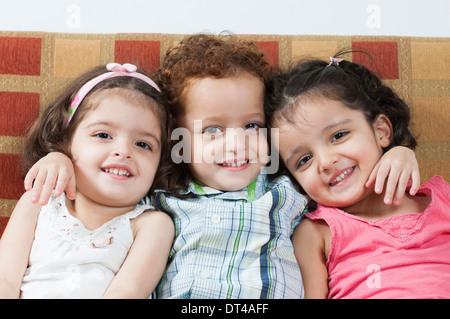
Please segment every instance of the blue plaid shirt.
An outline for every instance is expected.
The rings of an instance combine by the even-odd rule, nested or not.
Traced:
[[[303,285],[298,265],[294,256],[293,247],[290,239],[293,230],[298,224],[307,201],[305,197],[295,191],[287,176],[282,176],[270,181],[265,174],[260,174],[256,181],[241,191],[225,192],[191,183],[188,191],[198,196],[182,200],[169,195],[162,191],[156,191],[155,207],[172,215],[176,229],[176,236],[167,268],[154,294],[154,298],[243,298],[247,299],[266,298],[303,298]]]

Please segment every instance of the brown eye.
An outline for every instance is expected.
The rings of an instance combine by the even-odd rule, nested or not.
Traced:
[[[339,132],[334,135],[333,136],[332,141],[334,142],[342,138],[348,134],[350,132],[342,131],[344,132]]]
[[[312,157],[311,155],[307,155],[307,156],[302,157],[298,162],[296,167],[297,169],[303,166],[308,163],[311,159]]]
[[[138,142],[137,141],[136,146],[140,148],[152,150],[152,148],[148,143],[144,142]]]
[[[104,132],[100,132],[95,134],[94,135],[94,136],[99,138],[102,139],[112,139],[112,138],[108,133]]]

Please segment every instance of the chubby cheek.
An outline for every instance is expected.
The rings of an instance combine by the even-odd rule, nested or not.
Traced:
[[[320,198],[321,192],[324,188],[324,186],[318,175],[314,175],[309,172],[305,172],[298,174],[294,175],[294,177],[300,185],[301,185],[303,189],[312,199],[316,201]]]
[[[142,186],[143,191],[141,192],[144,194],[140,196],[142,196],[146,194],[149,189],[150,189],[153,184],[156,174],[155,175],[156,171],[150,173],[143,177],[142,181],[143,187]]]
[[[77,171],[82,172],[92,168],[93,167],[97,167],[94,165],[99,165],[97,162],[99,161],[98,157],[99,157],[98,153],[98,149],[97,152],[94,147],[90,147],[92,148],[85,148],[82,150],[72,149],[71,158],[72,156],[72,162],[76,173]]]
[[[259,139],[258,148],[254,150],[253,151],[258,159],[258,162],[265,164],[269,161],[269,147],[268,143],[266,139],[260,137]]]
[[[75,134],[70,144],[70,149],[71,157],[72,161],[77,162],[85,160],[90,161],[98,157],[101,149],[99,145],[93,145],[90,140],[86,138],[80,134]]]
[[[192,137],[190,140],[186,140],[186,143],[183,148],[183,157],[190,158],[191,163],[198,162],[202,162],[204,159],[205,147],[210,148],[212,147],[210,146],[211,142],[209,141],[204,141],[200,135],[192,133]],[[185,153],[187,152],[188,154]]]
[[[92,158],[88,156],[90,155],[85,153],[87,152],[79,152],[79,150],[75,148],[72,148],[71,151],[71,157],[73,165],[75,170],[78,170],[81,165],[82,167],[82,162],[84,158]]]
[[[216,140],[204,139],[197,139],[193,144],[193,155],[192,162],[195,163],[202,163],[200,162],[211,163],[220,162],[224,160],[223,155],[223,140],[221,139]]]

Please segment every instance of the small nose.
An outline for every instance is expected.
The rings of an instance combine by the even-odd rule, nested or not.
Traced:
[[[122,151],[116,151],[114,155],[118,157],[123,159],[128,158],[132,157],[130,155],[130,154],[127,153]]]
[[[338,161],[338,155],[333,152],[329,150],[324,150],[317,154],[316,153],[316,157],[320,157],[319,158],[320,171],[326,171],[332,169],[334,166]]]
[[[128,143],[120,143],[114,152],[114,156],[118,157],[122,159],[131,158],[131,154],[130,147],[126,144]]]
[[[246,137],[245,130],[241,128],[228,128],[226,129],[225,150],[228,151],[233,152],[236,154],[240,152],[245,151],[246,147]]]

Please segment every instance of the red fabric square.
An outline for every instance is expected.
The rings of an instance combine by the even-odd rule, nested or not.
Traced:
[[[31,38],[9,37],[0,37],[0,74],[31,75],[36,76],[40,75],[41,45],[41,38]]]
[[[160,64],[160,41],[121,41],[119,40],[115,42],[115,62],[123,64],[124,63],[131,63],[136,65],[144,69],[144,71],[151,75],[159,68]]]
[[[7,217],[0,217],[0,239],[4,231],[9,220],[9,218]]]
[[[0,135],[17,136],[25,136],[28,130],[28,129],[38,116],[39,112],[39,94],[35,93],[11,92],[0,92]]]
[[[21,155],[15,154],[0,154],[0,198],[7,199],[19,199],[24,192],[25,192],[23,184],[22,172],[21,167]]]
[[[383,79],[399,79],[398,64],[398,59],[397,42],[352,42],[352,46],[353,50],[362,49],[370,54],[373,60],[371,61],[370,57],[363,53],[353,52],[353,62],[364,65]]]
[[[279,67],[279,51],[278,42],[276,41],[258,41],[256,42],[266,54],[269,62],[272,66],[274,69],[274,71],[277,71]]]

